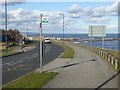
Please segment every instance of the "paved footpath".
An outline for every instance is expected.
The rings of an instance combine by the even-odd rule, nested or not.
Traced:
[[[99,56],[92,52],[84,48],[76,46],[70,45],[69,46],[73,48],[75,52],[75,55],[73,59],[61,59],[59,58],[48,64],[49,65],[44,66],[44,70],[47,70],[48,68],[48,71],[53,68],[63,66],[61,65],[67,65],[63,67],[60,69],[62,70],[55,70],[60,72],[59,73],[53,80],[52,80],[46,85],[42,88],[97,88],[97,87],[108,79],[116,73],[111,67],[108,63]],[[118,88],[118,77],[116,77],[103,86],[102,88]],[[61,68],[57,68],[59,69]],[[64,61],[65,60],[67,61]]]

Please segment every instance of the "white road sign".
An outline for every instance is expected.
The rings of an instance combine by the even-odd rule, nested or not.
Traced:
[[[106,34],[106,27],[104,26],[89,26],[89,36],[92,37],[103,37],[104,36],[105,38]]]
[[[48,17],[42,17],[42,23],[48,23]]]

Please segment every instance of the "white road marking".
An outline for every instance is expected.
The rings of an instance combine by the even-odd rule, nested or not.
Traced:
[[[23,58],[23,57],[22,60],[17,62],[16,61],[9,62],[4,64],[0,64],[0,66],[5,66],[8,67],[8,66],[11,66],[19,63],[22,63],[24,59],[25,60],[25,59],[32,59],[35,58],[36,56],[39,56],[38,53],[36,53],[33,56],[29,57],[28,56]],[[51,50],[51,46],[48,45],[45,45],[46,48],[45,48],[45,53],[49,52]],[[6,65],[7,65],[7,66]],[[5,68],[5,67],[4,68]]]
[[[45,53],[49,52],[51,50],[51,46],[48,46],[47,44],[45,51]]]
[[[37,52],[36,54],[33,55],[38,56]]]
[[[30,57],[25,57],[23,58],[22,59],[22,60],[27,59]]]
[[[14,61],[11,62],[3,64],[0,64],[0,66],[11,65],[9,64],[16,62]]]
[[[22,63],[24,61],[19,61],[10,65],[14,65],[19,63]]]

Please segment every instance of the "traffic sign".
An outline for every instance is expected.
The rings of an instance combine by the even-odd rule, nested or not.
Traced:
[[[89,26],[89,36],[92,37],[101,37],[106,36],[106,27],[104,26]]]
[[[48,23],[48,17],[42,17],[42,23]]]
[[[91,47],[92,45],[92,37],[102,37],[102,49],[104,49],[104,38],[106,35],[106,26],[100,26],[97,25],[93,26],[89,26],[89,35],[91,38]]]

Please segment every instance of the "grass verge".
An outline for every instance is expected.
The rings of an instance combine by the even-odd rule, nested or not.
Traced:
[[[119,58],[120,51],[114,50],[105,49],[103,50],[107,53],[109,53],[115,57],[116,57],[119,61],[120,57]],[[92,47],[92,50],[89,48],[86,49],[90,49],[88,50],[92,51],[95,53],[105,60],[112,66],[113,70],[118,71],[120,70],[120,66],[118,69],[119,70],[116,70],[114,65],[110,64],[112,63],[110,62],[106,59],[97,53],[93,51],[95,51],[96,48],[94,47]],[[79,45],[77,44],[76,46],[84,47],[85,48],[83,45]],[[98,48],[98,50],[100,49],[102,48]]]
[[[5,54],[0,53],[0,57],[1,57],[9,56],[17,53],[14,52],[10,52],[13,51],[14,47],[15,46],[10,46],[12,47],[8,47],[7,50],[7,52],[9,53]],[[5,51],[4,49],[3,51]]]
[[[23,52],[8,52],[7,54],[3,54],[1,55],[0,53],[0,57],[3,57],[1,58],[5,57],[15,55]]]
[[[109,53],[117,58],[118,58],[118,57],[120,53],[120,51],[114,50],[109,50],[105,49],[105,52]]]
[[[70,47],[65,44],[57,43],[59,42],[55,42],[53,43],[64,48],[64,52],[63,53],[60,57],[61,58],[73,58],[74,56],[74,50]]]
[[[12,47],[8,47],[7,50],[7,55],[6,53],[2,54],[4,53],[0,53],[0,57],[3,57],[1,58],[5,57],[18,54],[23,52],[22,51],[21,49],[21,52],[13,52],[15,46],[10,46]],[[30,46],[31,45],[36,43],[38,41],[32,41],[34,42],[30,42],[24,45],[26,47]],[[4,49],[4,51],[5,51],[5,50]]]
[[[13,82],[12,82],[6,86],[2,88],[4,89],[1,90],[9,90],[11,88],[16,88],[22,90],[29,90],[27,89],[34,90],[38,90],[38,89],[43,87],[44,85],[48,83],[48,81],[54,78],[58,73],[51,72],[45,73],[33,72],[33,73],[26,75],[23,77]]]

